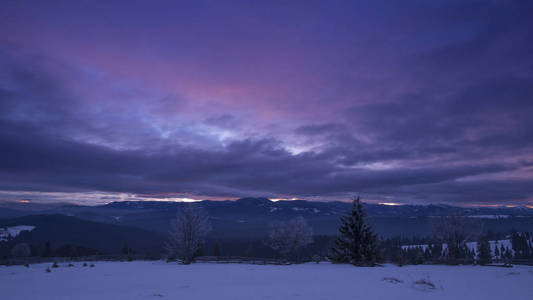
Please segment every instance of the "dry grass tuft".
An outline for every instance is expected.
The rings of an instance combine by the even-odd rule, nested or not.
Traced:
[[[414,284],[420,285],[424,285],[432,289],[434,289],[436,288],[435,284],[428,279],[421,279],[419,280],[414,282]]]
[[[393,277],[385,277],[384,276],[383,281],[387,281],[391,283],[403,283],[403,281],[397,278]]]

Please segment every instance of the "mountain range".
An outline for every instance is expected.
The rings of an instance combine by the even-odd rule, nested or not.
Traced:
[[[168,232],[170,222],[179,208],[186,204],[181,202],[155,201],[124,201],[95,206],[87,206],[67,204],[0,203],[0,227],[19,225],[32,225],[37,227],[31,234],[32,239],[41,243],[46,240],[53,240],[57,243],[74,243],[84,246],[97,245],[97,249],[108,251],[112,249],[119,249],[119,243],[127,242],[144,249],[161,247]],[[266,238],[269,224],[275,221],[284,221],[302,215],[312,227],[315,235],[331,236],[336,234],[340,217],[350,209],[352,203],[342,202],[323,202],[299,200],[291,201],[272,201],[266,198],[244,198],[234,201],[206,201],[196,202],[208,212],[213,229],[210,234],[210,239],[243,240],[260,240]],[[458,207],[446,205],[386,205],[365,203],[364,206],[369,219],[378,235],[385,237],[402,236],[402,237],[425,236],[431,234],[431,221],[434,217],[449,215],[453,213],[479,218],[485,224],[485,229],[497,232],[507,232],[514,228],[520,231],[533,231],[533,209],[526,207]],[[106,241],[111,241],[108,246],[98,242],[99,238]]]

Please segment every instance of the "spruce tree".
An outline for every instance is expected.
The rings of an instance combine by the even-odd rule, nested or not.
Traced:
[[[496,241],[494,253],[494,255],[496,259],[500,259],[500,253],[498,245],[498,241]]]
[[[216,241],[214,251],[214,256],[221,256],[221,249],[218,241]]]
[[[342,263],[350,263],[356,265],[374,265],[377,259],[377,253],[376,236],[371,227],[366,221],[366,217],[359,197],[353,199],[353,205],[351,211],[341,218],[341,225],[339,229],[340,234],[336,240],[335,246],[332,250],[330,258],[333,262]]]
[[[492,256],[490,244],[487,238],[488,237],[483,237],[478,240],[477,247],[477,253],[478,263],[482,265],[484,265],[492,262]]]
[[[52,253],[51,244],[49,240],[45,243],[45,247],[42,255],[44,257],[51,257],[52,255]]]

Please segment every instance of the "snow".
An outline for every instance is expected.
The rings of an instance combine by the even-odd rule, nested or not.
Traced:
[[[433,299],[475,299],[492,300],[511,299],[515,300],[533,299],[533,267],[519,265],[512,268],[469,266],[447,266],[425,265],[398,267],[389,264],[383,267],[366,268],[324,263],[318,264],[312,263],[286,266],[234,264],[219,264],[199,263],[185,266],[174,263],[138,261],[134,262],[94,262],[95,268],[83,267],[77,262],[74,267],[66,267],[64,263],[47,274],[45,270],[50,264],[31,265],[28,269],[22,266],[0,267],[0,298],[13,300],[22,299],[132,299],[235,299],[369,299]],[[424,281],[434,284],[434,288],[428,285]]]
[[[509,218],[509,215],[470,215],[469,218],[474,218],[491,219],[502,219]]]
[[[25,231],[31,231],[36,228],[34,227],[36,226],[28,225],[17,225],[19,226],[14,226],[10,227],[0,228],[0,242],[5,241],[7,241],[9,236],[13,237],[13,238],[20,234],[20,232]]]
[[[401,246],[403,250],[407,250],[408,249],[420,247],[424,252],[428,247],[428,245],[426,244],[421,244],[419,245],[403,245]],[[443,250],[447,248],[447,244],[443,244]]]
[[[314,213],[318,213],[321,211],[318,209],[314,208],[311,210],[311,208],[306,208],[295,207],[291,208],[293,211],[312,211]]]

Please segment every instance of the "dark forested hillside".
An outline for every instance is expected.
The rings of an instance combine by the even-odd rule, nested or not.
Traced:
[[[36,227],[31,231],[23,231],[16,237],[6,242],[0,242],[0,248],[7,252],[14,244],[23,242],[27,243],[36,249],[43,250],[48,241],[52,249],[56,249],[66,245],[74,245],[97,250],[103,253],[120,253],[125,242],[134,250],[144,253],[153,253],[159,255],[162,249],[162,244],[165,237],[160,234],[141,229],[110,224],[89,221],[63,215],[31,215],[12,219],[0,220],[0,227],[7,227],[19,225],[31,225]]]

